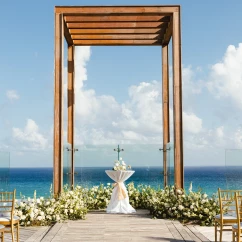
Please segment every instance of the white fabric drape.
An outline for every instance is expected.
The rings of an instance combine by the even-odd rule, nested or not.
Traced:
[[[127,180],[134,172],[135,171],[121,171],[105,170],[106,174],[113,180],[117,183],[114,184],[113,192],[112,193],[110,202],[106,210],[108,214],[109,213],[135,213],[136,211],[129,203],[129,199],[127,190],[123,182]]]

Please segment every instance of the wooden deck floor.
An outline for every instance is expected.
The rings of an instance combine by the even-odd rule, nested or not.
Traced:
[[[111,241],[116,242],[123,241],[121,242],[132,241],[150,241],[181,242],[185,241],[189,242],[194,241],[198,242],[203,241],[214,241],[214,227],[205,227],[190,225],[184,226],[177,221],[174,221],[162,219],[152,219],[147,210],[138,210],[136,214],[108,214],[100,211],[88,213],[86,220],[68,221],[64,223],[58,223],[51,227],[21,227],[20,234],[20,242],[26,241],[27,242],[48,242],[65,241],[69,242],[76,241],[85,242],[98,241]],[[223,232],[223,242],[232,240],[231,232]],[[5,238],[5,242],[11,242],[10,234],[6,234]]]
[[[127,215],[123,214],[107,214],[104,212],[92,212],[87,215],[87,220],[71,221],[64,223],[55,225],[43,239],[42,242],[59,241],[111,241],[116,242],[120,241],[124,242],[129,241],[182,241],[210,241],[193,226],[184,226],[177,221],[173,221],[160,219],[152,219],[147,210],[138,210],[137,214],[131,214]]]
[[[45,226],[41,227],[20,227],[20,242],[30,242],[41,241],[41,240],[48,231],[49,229],[49,227]],[[5,238],[4,242],[12,242],[11,234],[9,233],[5,233]],[[15,238],[16,240],[16,237]]]

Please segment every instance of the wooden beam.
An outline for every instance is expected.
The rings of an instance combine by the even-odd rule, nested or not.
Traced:
[[[56,6],[55,8],[55,12],[58,13],[69,14],[67,13],[74,14],[104,14],[125,14],[123,13],[130,14],[138,14],[136,13],[143,14],[141,13],[163,14],[168,13],[168,14],[179,11],[179,6],[177,5],[171,6],[173,5],[169,5],[164,6]]]
[[[184,174],[183,151],[183,125],[182,112],[183,114],[182,107],[182,75],[181,70],[182,72],[181,59],[181,31],[180,12],[174,12],[173,15],[173,33],[172,40],[173,46],[172,44],[173,52],[173,99],[174,109],[173,107],[174,117],[174,161],[175,179],[175,183],[178,188],[184,188]]]
[[[72,39],[75,40],[82,40],[87,39],[85,40],[98,39],[131,39],[135,40],[136,39],[145,39],[143,40],[150,39],[159,39],[159,34],[122,34],[110,35],[106,34],[102,35],[98,34],[100,35],[90,34],[92,35],[81,34],[83,35],[72,35]]]
[[[70,34],[69,30],[65,21],[63,19],[64,27],[64,34],[66,41],[68,45],[72,45],[73,43],[73,41]]]
[[[101,28],[141,28],[160,28],[163,26],[164,22],[94,22],[90,23],[67,23],[67,27],[70,29],[76,29],[74,28],[83,29],[88,28],[86,29],[92,28],[96,29]]]
[[[71,35],[78,34],[157,34],[161,32],[161,29],[159,28],[153,28],[149,29],[149,28],[144,29],[140,28],[120,29],[110,29],[106,28],[108,29],[70,29],[70,33]]]
[[[168,164],[169,160],[167,160],[167,145],[170,141],[170,129],[169,108],[169,70],[168,45],[164,45],[166,46],[162,46],[162,94],[163,114],[163,160],[164,180],[164,186],[171,185],[169,184],[168,183]]]
[[[172,16],[170,21],[171,22],[169,22],[167,27],[166,27],[163,38],[162,37],[163,41],[162,44],[164,45],[168,45],[172,36],[173,26],[173,21]]]
[[[74,107],[75,103],[74,84],[74,45],[69,45],[68,48],[68,95],[68,142],[71,146],[71,179],[70,183],[72,188],[74,187],[74,126]]]
[[[144,15],[140,16],[136,15],[114,15],[110,16],[108,15],[104,15],[94,16],[96,15],[88,16],[83,15],[81,16],[66,16],[64,17],[65,21],[69,23],[84,22],[129,22],[134,22],[138,21],[144,22],[142,21],[149,22],[154,22],[158,21],[163,22],[169,22],[170,20],[170,16],[158,15]]]
[[[87,45],[89,46],[94,45],[161,45],[161,41],[155,40],[73,40],[75,46],[76,45]]]
[[[54,194],[57,195],[62,191],[63,180],[63,87],[62,80],[63,58],[63,37],[64,39],[63,32],[63,18],[62,14],[57,13],[55,16],[55,67],[54,71],[55,75],[54,96],[54,142],[53,146],[54,150],[53,169],[53,186]]]

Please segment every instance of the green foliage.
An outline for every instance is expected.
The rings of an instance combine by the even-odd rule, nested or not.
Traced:
[[[165,189],[156,189],[142,185],[135,187],[133,183],[129,183],[126,187],[128,192],[130,204],[137,209],[148,209],[154,218],[165,218],[176,219],[184,223],[193,222],[203,225],[212,225],[214,222],[214,216],[219,213],[219,208],[217,200],[215,197],[208,198],[207,194],[201,191],[187,193],[182,190],[177,190],[176,192],[173,186],[166,187]],[[105,186],[101,184],[89,189],[77,186],[71,191],[66,187],[59,197],[56,199],[52,197],[45,199],[42,197],[37,199],[35,193],[33,199],[22,199],[16,202],[16,215],[20,217],[20,221],[21,225],[46,225],[51,223],[68,219],[74,220],[77,219],[85,219],[88,210],[97,210],[106,208],[110,200],[113,188],[110,183]]]

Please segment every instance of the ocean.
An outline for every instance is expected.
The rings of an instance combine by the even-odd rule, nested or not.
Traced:
[[[242,189],[242,167],[223,167],[185,167],[185,188],[187,191],[192,181],[193,192],[200,189],[210,195],[217,192],[217,188],[226,189]],[[50,187],[52,183],[53,168],[11,168],[9,172],[9,181],[8,190],[16,189],[17,193],[17,197],[23,196],[28,197],[33,197],[34,191],[36,190],[38,196],[42,196],[46,197],[50,196]],[[75,171],[77,173],[75,177],[75,184],[87,187],[90,187],[98,185],[102,183],[105,184],[114,182],[106,175],[105,170],[110,170],[110,167],[77,167]],[[125,183],[134,182],[135,186],[140,184],[149,185],[155,188],[163,188],[163,179],[161,167],[132,167],[135,172],[131,178]],[[0,184],[0,191],[4,186]],[[66,179],[64,176],[64,183],[66,183]],[[169,179],[172,180],[172,175]]]

